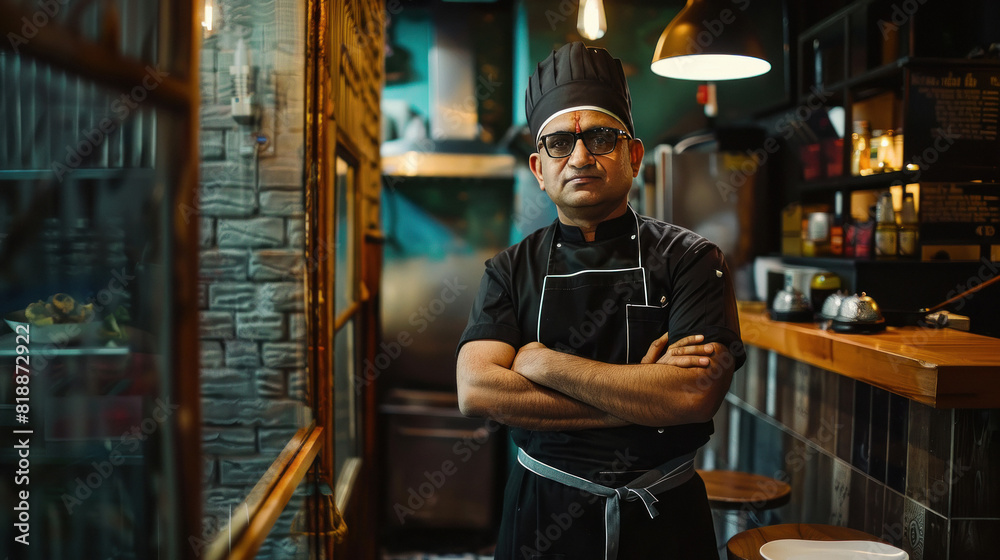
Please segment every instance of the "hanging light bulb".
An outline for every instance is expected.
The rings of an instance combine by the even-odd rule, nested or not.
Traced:
[[[214,8],[213,4],[211,0],[206,0],[204,6],[204,15],[202,23],[202,27],[206,30],[205,31],[210,33],[213,31],[214,21]]]
[[[607,25],[603,0],[580,0],[577,29],[584,38],[591,40],[599,39],[604,36],[607,30]]]

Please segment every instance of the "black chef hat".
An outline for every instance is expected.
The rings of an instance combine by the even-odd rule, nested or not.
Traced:
[[[537,144],[540,132],[551,119],[568,111],[585,109],[601,111],[619,120],[633,137],[635,136],[631,112],[631,100],[621,61],[612,57],[604,48],[586,47],[581,41],[564,45],[540,63],[535,72],[529,79],[526,94],[526,113],[531,133]]]

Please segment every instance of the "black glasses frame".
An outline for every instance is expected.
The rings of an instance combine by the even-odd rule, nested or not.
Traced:
[[[578,140],[583,140],[584,146],[591,155],[605,155],[612,152],[616,149],[618,138],[623,136],[628,139],[631,139],[627,131],[610,127],[598,127],[579,132],[560,131],[544,135],[539,138],[539,145],[544,148],[549,157],[558,159],[569,157],[575,149]],[[556,136],[572,137],[572,147],[569,153],[561,156],[553,155],[550,151],[546,139]],[[616,133],[613,141],[608,150],[597,152],[588,145],[588,138],[593,139],[596,134],[606,132],[611,131]]]

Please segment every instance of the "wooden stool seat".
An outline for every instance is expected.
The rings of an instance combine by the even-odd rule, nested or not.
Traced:
[[[759,551],[765,543],[777,540],[788,539],[796,539],[822,541],[855,541],[862,540],[879,542],[889,544],[883,540],[862,531],[843,527],[819,524],[782,524],[750,529],[739,533],[729,540],[727,548],[729,560],[764,560]]]
[[[718,470],[697,470],[704,482],[711,507],[719,509],[741,509],[746,508],[758,511],[779,507],[789,502],[791,491],[790,484],[768,477],[745,472]]]

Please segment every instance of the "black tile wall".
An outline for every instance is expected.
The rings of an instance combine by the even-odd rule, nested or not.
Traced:
[[[869,478],[865,475],[856,471],[851,476],[849,491],[848,522],[846,525],[860,530],[865,530],[866,522],[868,479]]]
[[[744,379],[734,385],[742,398],[732,393],[716,418],[717,433],[704,452],[726,467],[786,480],[792,487],[792,498],[788,505],[761,513],[751,521],[755,524],[794,523],[829,523],[866,531],[908,551],[912,560],[959,560],[1000,557],[1000,432],[1000,410],[962,410],[936,409],[852,379],[751,347]]]
[[[850,493],[850,485],[855,472],[848,463],[834,458],[832,462],[831,491],[831,505],[829,513],[825,522],[836,526],[847,526],[849,521]]]
[[[925,518],[924,551],[924,559],[929,560],[944,559],[949,558],[948,554],[949,550],[949,530],[948,523],[945,517],[928,510]],[[963,556],[954,560],[967,560]]]
[[[865,501],[865,522],[862,530],[873,535],[879,535],[883,530],[886,487],[882,482],[869,478],[867,478]]]
[[[755,347],[747,347],[748,353],[745,369],[749,368],[745,383],[746,387],[746,395],[743,400],[752,407],[760,411],[765,411],[764,401],[767,392],[768,366],[769,357],[774,355]]]
[[[805,434],[808,439],[828,453],[834,454],[836,447],[838,391],[838,375],[818,368],[810,367],[808,374],[809,397],[806,405],[809,417]]]
[[[888,443],[886,466],[886,484],[892,489],[900,493],[905,492],[905,486],[907,463],[908,424],[909,416],[909,399],[895,394],[889,394]]]
[[[885,500],[882,526],[880,531],[875,534],[895,546],[902,547],[905,537],[905,527],[903,523],[904,515],[904,507],[906,499],[901,493],[888,488],[885,493]]]
[[[836,437],[836,456],[847,463],[851,463],[852,438],[854,427],[854,402],[856,381],[845,376],[837,375],[837,384]]]
[[[775,371],[775,386],[771,391],[775,396],[775,401],[773,405],[768,407],[767,412],[773,415],[775,419],[786,425],[790,425],[793,421],[797,387],[795,383],[798,362],[784,357],[779,357]]]
[[[967,560],[993,560],[1000,556],[1000,519],[976,519],[972,520],[960,519],[952,521],[950,550],[949,558]]]
[[[810,428],[810,421],[813,413],[818,412],[819,407],[810,405],[817,405],[820,401],[811,401],[812,391],[811,383],[812,377],[809,365],[799,362],[793,362],[790,368],[791,398],[782,421],[791,428],[793,432],[809,437]],[[779,409],[785,408],[779,406]]]
[[[953,483],[953,494],[951,500],[951,517],[997,517],[996,512],[1000,511],[1000,409],[987,410],[955,410],[954,449],[955,460],[949,472],[945,472],[945,478]]]
[[[871,447],[871,411],[872,387],[864,383],[856,383],[854,395],[854,421],[852,441],[851,464],[865,474],[870,473]]]
[[[942,515],[947,515],[950,497],[949,470],[949,462],[951,458],[953,411],[935,409],[913,401],[909,407],[908,452],[907,460],[906,495],[927,507]]]
[[[889,395],[887,391],[877,388],[872,388],[870,441],[869,474],[884,485],[886,481],[886,466],[888,443]]]

